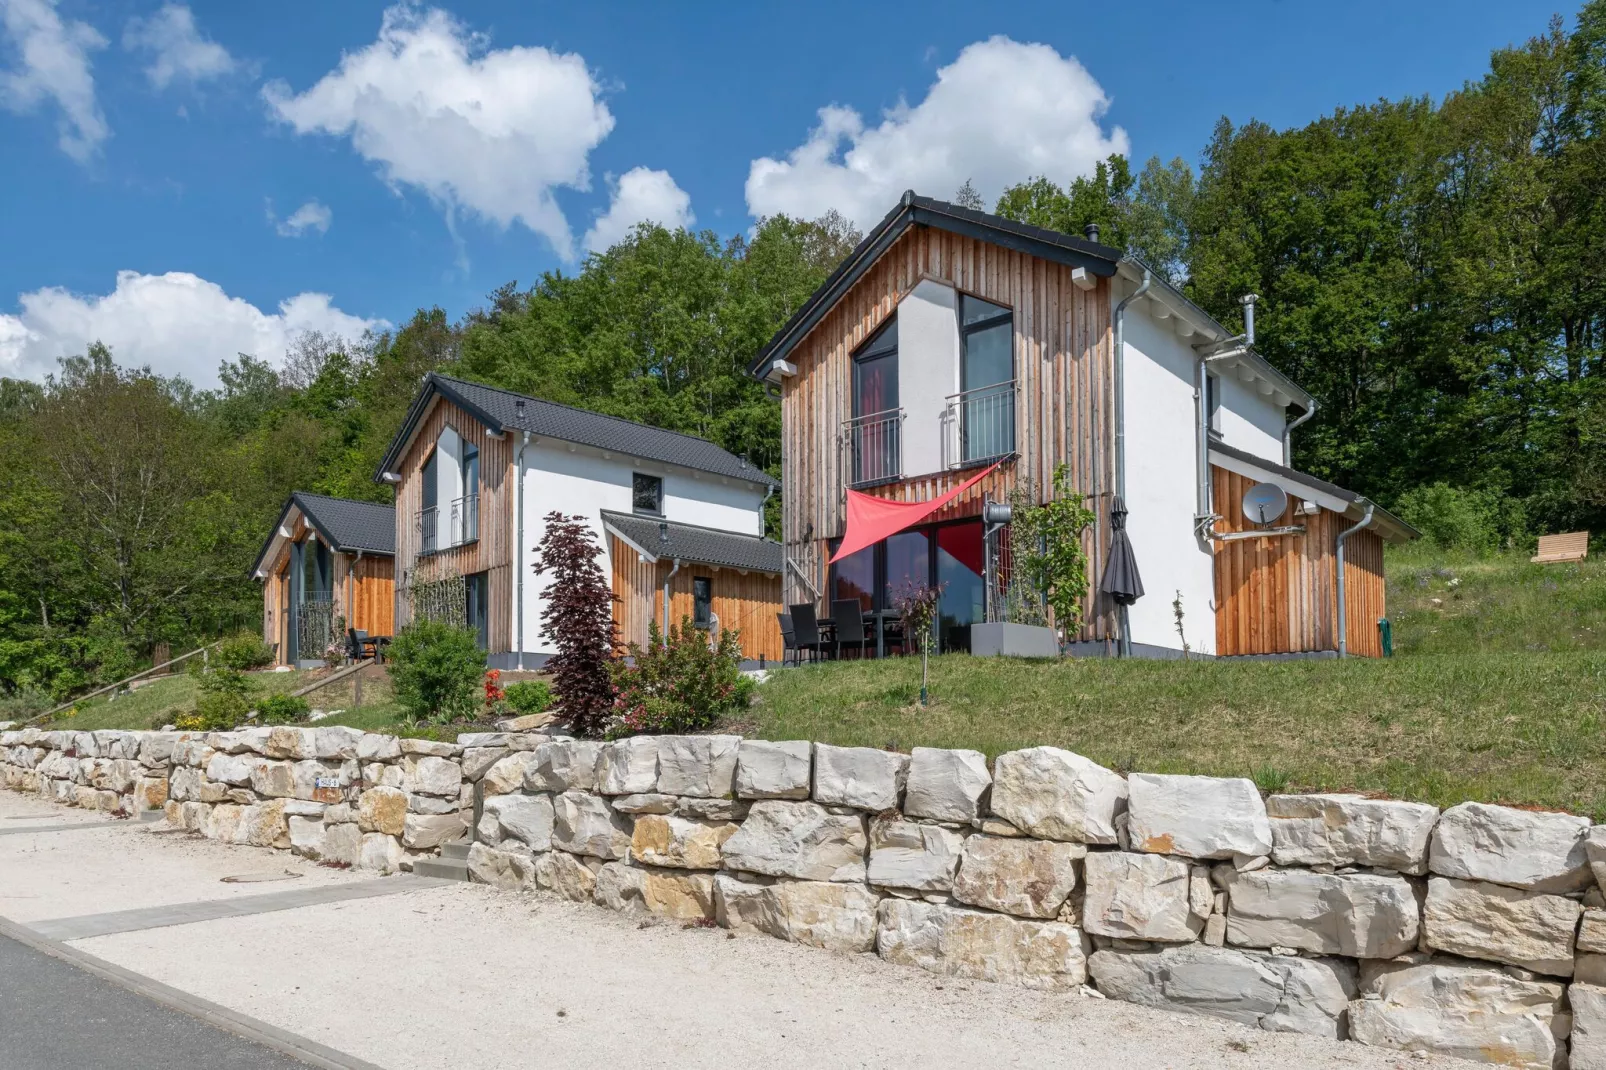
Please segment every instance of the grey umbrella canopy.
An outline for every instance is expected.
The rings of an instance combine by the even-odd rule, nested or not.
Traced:
[[[1117,605],[1130,606],[1145,593],[1132,547],[1125,528],[1127,512],[1123,499],[1118,496],[1113,499],[1111,510],[1112,535],[1108,561],[1099,589],[1110,597]]]

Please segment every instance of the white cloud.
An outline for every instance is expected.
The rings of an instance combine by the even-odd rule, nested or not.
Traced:
[[[167,3],[152,17],[131,19],[125,29],[123,46],[126,50],[149,52],[153,61],[144,70],[152,85],[160,91],[178,79],[195,83],[223,77],[235,71],[240,64],[224,47],[203,37],[196,25],[192,10],[183,4]]]
[[[691,226],[696,220],[690,208],[690,196],[678,186],[667,171],[637,167],[621,176],[614,185],[612,201],[606,212],[600,213],[584,237],[583,244],[588,251],[601,252],[627,237],[636,224],[650,221],[671,229]]]
[[[0,315],[0,376],[38,380],[56,370],[56,358],[83,353],[96,339],[110,346],[117,361],[124,366],[150,365],[160,375],[183,375],[202,387],[217,384],[217,365],[244,352],[280,365],[293,340],[307,329],[357,340],[366,329],[387,326],[383,321],[353,316],[335,307],[327,294],[303,292],[281,302],[276,312],[264,312],[241,298],[229,296],[219,285],[183,271],[156,275],[119,271],[114,292],[103,295],[78,295],[54,286],[20,295],[18,315]]]
[[[301,134],[321,133],[348,138],[358,153],[377,164],[387,183],[423,190],[450,214],[461,207],[506,228],[516,221],[543,236],[566,258],[573,254],[570,227],[552,195],[555,187],[589,189],[588,155],[613,128],[614,118],[600,99],[600,88],[582,56],[520,46],[494,50],[445,11],[401,5],[385,11],[377,41],[342,57],[340,65],[303,93],[295,94],[282,82],[266,86],[264,96],[273,113]]]
[[[269,219],[274,222],[277,233],[284,237],[300,237],[310,230],[316,230],[319,234],[327,233],[332,221],[332,210],[315,199],[305,203],[284,220],[276,220],[270,204],[268,209]]]
[[[98,104],[89,53],[107,46],[105,38],[87,24],[79,21],[63,21],[55,8],[55,0],[0,0],[0,21],[16,55],[16,66],[0,72],[0,103],[19,114],[32,111],[47,100],[54,100],[62,113],[58,124],[60,149],[75,160],[85,164],[111,132]]]
[[[902,101],[871,128],[855,109],[834,105],[819,109],[820,124],[783,161],[767,157],[753,160],[745,189],[749,211],[756,216],[784,213],[812,219],[834,208],[861,227],[870,227],[887,213],[905,188],[947,200],[968,178],[989,204],[1009,185],[1041,173],[1060,182],[1091,172],[1097,160],[1130,150],[1126,132],[1117,126],[1107,134],[1099,124],[1110,98],[1074,57],[1063,57],[1047,45],[1021,43],[999,36],[967,46],[952,64],[940,69],[924,100],[912,107]]]

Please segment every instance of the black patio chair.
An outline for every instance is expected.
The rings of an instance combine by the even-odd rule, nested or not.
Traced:
[[[860,602],[856,599],[832,601],[832,617],[836,625],[832,646],[835,658],[840,658],[844,644],[857,644],[860,658],[864,658],[868,636]]]
[[[800,653],[807,650],[817,657],[823,651],[817,615],[813,603],[794,604],[789,607],[793,631],[795,648]]]
[[[792,616],[787,613],[776,613],[783,641],[783,654],[782,665],[787,664],[789,658],[795,665],[799,659],[799,655],[792,623]]]

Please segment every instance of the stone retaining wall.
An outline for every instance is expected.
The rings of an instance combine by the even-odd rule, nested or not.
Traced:
[[[459,831],[481,797],[468,866],[473,879],[504,888],[534,888],[628,912],[702,921],[841,952],[865,952],[946,975],[1076,991],[1227,1018],[1271,1031],[1294,1031],[1524,1067],[1606,1068],[1606,831],[1583,817],[1467,803],[1449,809],[1342,794],[1263,796],[1249,780],[1116,773],[1070,752],[1044,746],[1002,755],[990,765],[979,752],[918,748],[911,754],[724,736],[640,737],[609,743],[494,733],[438,744],[331,729],[276,729],[191,737],[153,733],[0,733],[0,773],[6,786],[123,812],[165,804],[169,821],[233,842],[264,843],[383,870],[402,868]]]

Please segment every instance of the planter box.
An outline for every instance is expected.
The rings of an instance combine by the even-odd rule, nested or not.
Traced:
[[[1056,634],[1051,628],[1000,622],[974,623],[970,629],[971,651],[974,656],[1007,656],[1045,658],[1059,657],[1060,651]]]

